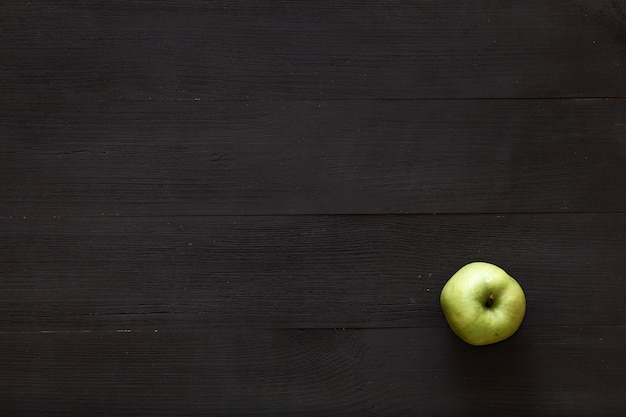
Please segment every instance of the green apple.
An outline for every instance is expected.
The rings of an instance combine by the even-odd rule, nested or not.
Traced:
[[[454,333],[469,344],[479,346],[499,342],[513,335],[519,328],[525,315],[526,303],[524,292],[517,281],[496,265],[483,262],[474,262],[464,266],[453,275],[443,287],[440,298],[440,302],[447,321]]]

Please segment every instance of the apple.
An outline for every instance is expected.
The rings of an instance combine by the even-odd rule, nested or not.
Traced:
[[[463,340],[471,345],[480,346],[499,342],[513,335],[519,328],[524,318],[526,307],[526,301],[524,293],[518,282],[498,266],[484,262],[473,262],[464,266],[453,275],[443,287],[440,297],[440,302],[446,319],[453,332]]]

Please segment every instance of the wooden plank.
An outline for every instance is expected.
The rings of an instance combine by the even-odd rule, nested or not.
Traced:
[[[466,262],[481,260],[497,263],[520,281],[528,296],[527,325],[626,325],[626,238],[626,214],[606,214],[393,216],[288,216],[113,218],[1,218],[0,261],[2,268],[2,291],[0,295],[0,328],[6,330],[139,330],[244,326],[277,328],[392,327],[446,327],[439,303],[439,291],[450,276]]]
[[[255,102],[145,102],[3,105],[0,117],[0,216],[274,214],[554,212],[626,212],[626,179],[626,100],[515,100],[367,101]]]
[[[626,9],[622,1],[572,0],[531,0],[523,2],[504,2],[493,0],[436,0],[374,4],[355,0],[270,2],[185,0],[181,1],[30,1],[4,0],[0,6],[0,54],[3,58],[0,92],[5,99],[30,102],[67,100],[85,103],[101,100],[170,100],[274,98],[304,99],[323,98],[410,98],[613,97],[626,95]]]
[[[329,416],[478,415],[617,416],[626,408],[626,365],[623,348],[626,343],[625,327],[595,327],[527,326],[511,339],[499,344],[478,348],[464,344],[446,328],[288,331],[211,328],[190,331],[18,333],[0,336],[0,353],[3,359],[3,370],[0,374],[2,410],[6,415],[37,415],[58,416],[81,415],[186,416]]]

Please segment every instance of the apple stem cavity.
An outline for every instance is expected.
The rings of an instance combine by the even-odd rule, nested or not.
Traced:
[[[494,301],[495,298],[493,294],[490,294],[490,295],[486,303],[487,308],[488,307],[491,307],[493,305]]]

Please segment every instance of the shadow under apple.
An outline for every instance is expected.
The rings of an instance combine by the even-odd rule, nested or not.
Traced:
[[[482,417],[493,416],[535,415],[538,410],[535,395],[535,388],[536,382],[531,361],[531,354],[532,344],[522,327],[518,332],[508,339],[491,345],[479,346],[473,346],[464,342],[450,331],[447,340],[442,341],[449,346],[446,354],[450,355],[451,370],[453,378],[457,385],[455,390],[458,396],[457,401],[462,403],[468,415],[477,415]]]

